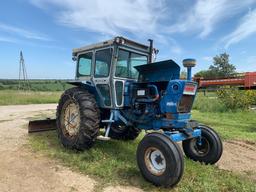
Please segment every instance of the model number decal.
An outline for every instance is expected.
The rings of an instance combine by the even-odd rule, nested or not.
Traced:
[[[167,102],[166,105],[169,106],[176,106],[176,103],[172,102]]]

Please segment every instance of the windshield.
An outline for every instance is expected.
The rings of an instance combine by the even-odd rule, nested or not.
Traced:
[[[147,56],[135,53],[125,50],[119,49],[115,75],[117,77],[130,78],[134,79],[138,78],[138,71],[133,67],[140,65],[147,64]]]

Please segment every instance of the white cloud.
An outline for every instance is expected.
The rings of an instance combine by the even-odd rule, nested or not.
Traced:
[[[181,54],[182,53],[182,49],[178,46],[173,46],[170,48],[171,52],[172,52],[176,54]]]
[[[176,41],[170,37],[163,36],[163,24],[162,20],[165,16],[165,12],[167,7],[166,0],[158,0],[153,2],[146,0],[110,0],[112,1],[99,0],[30,0],[34,5],[42,9],[56,9],[55,14],[55,18],[57,22],[69,27],[82,29],[100,34],[100,39],[118,35],[123,35],[125,36],[130,35],[138,40],[145,39],[145,37],[152,38],[158,43],[163,45],[170,44],[172,53],[181,53],[182,50]]]
[[[13,26],[2,23],[0,23],[0,31],[2,31],[12,34],[18,35],[25,38],[30,39],[45,41],[50,41],[52,40],[48,37],[42,34],[26,30],[22,28],[20,28]]]
[[[163,12],[165,8],[164,0],[159,0],[153,3],[149,1],[145,0],[114,0],[110,1],[100,0],[86,0],[88,1],[80,0],[32,0],[32,3],[37,6],[45,9],[49,5],[53,5],[59,8],[56,16],[59,22],[66,25],[73,27],[83,28],[90,31],[97,32],[110,35],[116,35],[121,33],[125,31],[136,34],[137,33],[145,33],[152,34],[157,33],[158,28],[158,22],[161,17]]]
[[[213,60],[213,57],[209,56],[206,56],[202,58],[203,60],[209,62]]]
[[[0,36],[0,42],[4,42],[13,43],[17,43],[18,41],[18,40],[13,38],[2,36]]]
[[[230,45],[237,43],[246,38],[256,33],[256,9],[252,10],[254,11],[251,11],[241,19],[240,23],[233,32],[223,38],[222,41],[225,42],[226,42],[225,45],[226,50]]]
[[[181,16],[177,23],[167,28],[167,32],[198,32],[200,37],[203,38],[209,35],[216,27],[216,25],[226,20],[239,13],[245,9],[249,6],[255,3],[255,0],[242,0],[244,1],[238,0],[197,0],[194,6],[189,10],[188,10],[187,14]]]
[[[101,0],[30,0],[34,5],[44,10],[50,9],[57,21],[57,22],[69,27],[81,29],[92,32],[96,32],[100,36],[106,36],[125,35],[132,36],[138,39],[149,37],[155,39],[157,43],[164,45],[169,44],[173,53],[178,54],[182,53],[182,49],[179,45],[170,35],[174,33],[197,32],[199,37],[203,38],[207,36],[217,28],[219,24],[241,13],[256,3],[256,0],[197,0],[191,7],[187,1],[182,3],[182,7],[187,4],[187,8],[185,12],[178,12],[181,8],[179,3],[172,2],[168,2],[167,0],[157,0],[153,2],[149,0],[113,0],[109,1]]]

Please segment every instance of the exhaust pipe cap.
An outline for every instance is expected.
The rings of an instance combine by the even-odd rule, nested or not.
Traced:
[[[195,59],[187,58],[189,59],[184,59],[183,62],[183,66],[185,67],[192,68],[190,67],[195,67],[196,63],[196,60]]]

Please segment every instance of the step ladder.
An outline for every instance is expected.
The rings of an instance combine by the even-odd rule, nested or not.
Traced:
[[[104,137],[103,135],[99,135],[97,138],[98,140],[107,141],[111,139],[108,135],[109,135],[109,133],[111,126],[114,121],[114,113],[115,112],[111,111],[110,118],[107,120],[103,120],[100,122],[108,124],[107,125],[106,131]]]

